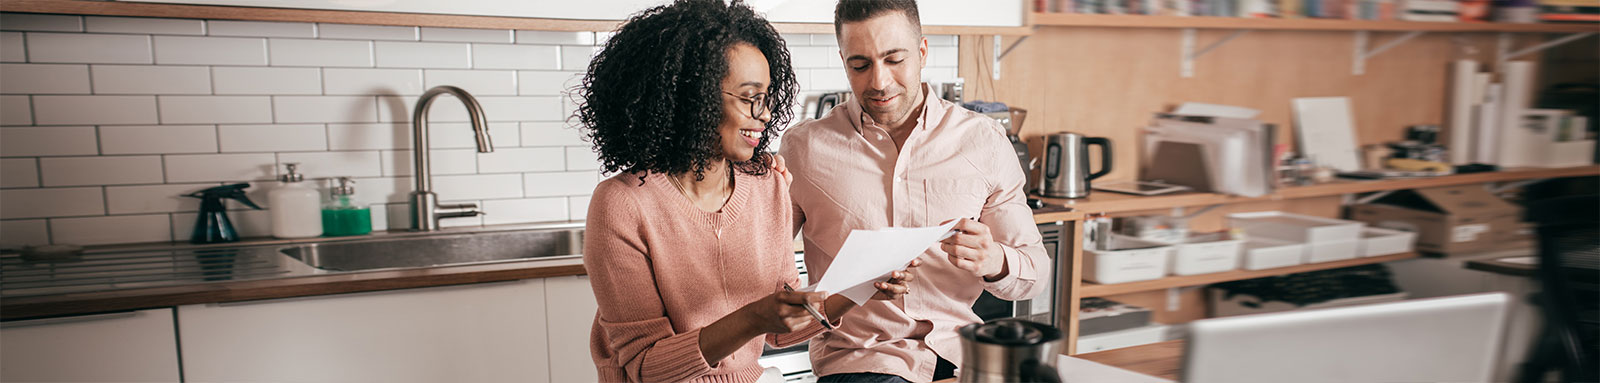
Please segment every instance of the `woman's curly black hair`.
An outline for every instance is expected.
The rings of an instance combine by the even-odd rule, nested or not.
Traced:
[[[677,0],[671,4],[650,8],[631,17],[607,42],[590,63],[575,97],[578,104],[575,114],[596,151],[605,173],[644,171],[673,174],[693,171],[700,180],[709,163],[722,155],[718,127],[722,119],[724,105],[721,83],[728,71],[727,49],[737,43],[749,43],[762,52],[768,62],[772,82],[767,90],[772,112],[752,160],[731,163],[733,168],[748,174],[764,175],[773,160],[765,153],[774,133],[792,119],[797,85],[784,39],[772,26],[739,0],[726,4],[721,0]]]

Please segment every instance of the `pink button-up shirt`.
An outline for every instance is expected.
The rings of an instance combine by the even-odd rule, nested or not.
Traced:
[[[937,245],[921,254],[922,263],[907,295],[895,301],[872,301],[846,314],[843,327],[814,339],[809,348],[817,376],[857,372],[893,374],[915,381],[931,381],[939,355],[959,366],[963,358],[957,328],[981,320],[970,308],[983,290],[1008,301],[1032,298],[1048,287],[1051,267],[1023,190],[1025,178],[1001,126],[995,120],[934,97],[925,97],[923,111],[902,149],[897,149],[888,129],[870,122],[856,102],[842,104],[820,119],[801,123],[787,130],[780,150],[795,178],[790,188],[797,221],[802,227],[806,264],[812,284],[825,273],[851,230],[932,226],[953,218],[976,217],[991,228],[994,240],[1001,246],[1009,274],[992,283],[955,267]],[[933,91],[924,84],[924,96]]]

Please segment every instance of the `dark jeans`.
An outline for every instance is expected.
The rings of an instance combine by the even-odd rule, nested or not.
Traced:
[[[875,373],[843,373],[823,376],[818,379],[817,383],[911,383],[911,381],[899,376],[895,375]],[[954,378],[956,366],[944,358],[940,357],[937,362],[936,368],[933,380],[940,380]]]

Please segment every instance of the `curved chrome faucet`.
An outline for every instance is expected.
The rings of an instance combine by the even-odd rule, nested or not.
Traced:
[[[411,231],[434,231],[439,229],[439,219],[446,218],[477,216],[483,214],[475,203],[441,205],[437,204],[437,197],[431,190],[427,117],[430,105],[437,96],[444,94],[453,95],[464,104],[470,117],[479,153],[489,153],[494,151],[483,109],[476,99],[464,90],[454,86],[437,86],[428,90],[421,96],[414,109],[412,120],[415,190],[409,195]]]

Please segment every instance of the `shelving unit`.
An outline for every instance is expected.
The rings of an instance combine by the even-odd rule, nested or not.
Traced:
[[[1146,28],[1177,28],[1255,30],[1344,31],[1416,31],[1439,32],[1530,32],[1567,33],[1600,32],[1600,25],[1588,24],[1521,24],[1482,22],[1478,23],[1458,23],[1295,18],[1252,18],[1185,16],[1073,14],[1069,13],[1034,13],[1033,18],[1035,26]]]
[[[1187,276],[1174,276],[1153,280],[1112,284],[1098,284],[1087,282],[1081,284],[1080,298],[1107,296],[1139,292],[1161,290],[1170,288],[1194,286],[1272,276],[1332,269],[1417,258],[1419,253],[1403,253],[1383,256],[1358,258],[1346,260],[1299,265],[1287,267],[1259,270],[1238,270],[1216,273]]]

